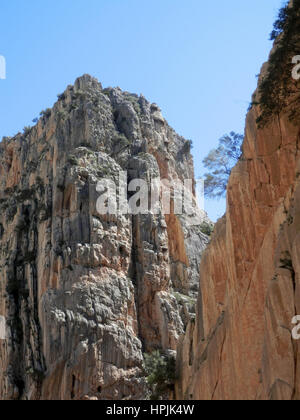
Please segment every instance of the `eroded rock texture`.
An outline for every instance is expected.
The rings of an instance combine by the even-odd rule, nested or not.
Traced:
[[[148,103],[144,97],[131,95],[118,89],[103,89],[96,80],[88,76],[83,76],[59,98],[53,109],[45,112],[34,128],[0,143],[0,320],[6,319],[6,339],[0,338],[0,399],[141,399],[146,397],[146,386],[142,371],[143,353],[158,349],[175,349],[193,310],[193,299],[197,293],[201,253],[209,239],[200,232],[199,226],[190,226],[186,217],[148,213],[144,215],[99,215],[96,209],[98,180],[105,178],[117,179],[120,170],[128,171],[128,179],[141,178],[149,181],[157,176],[171,180],[193,178],[193,164],[187,142],[170,128],[156,105]]]
[[[300,313],[300,141],[299,119],[290,121],[290,114],[299,108],[299,95],[293,95],[288,98],[289,106],[281,115],[274,115],[264,128],[257,129],[257,119],[260,115],[259,107],[254,107],[247,116],[243,157],[234,169],[229,182],[226,215],[217,224],[213,238],[203,257],[201,268],[200,295],[198,300],[196,323],[191,322],[179,348],[178,364],[180,372],[180,380],[177,386],[177,397],[210,400],[244,399],[249,400],[283,400],[300,399],[300,342],[292,339],[292,318]],[[263,67],[261,82],[268,69],[268,64]],[[294,89],[300,85],[289,76]]]

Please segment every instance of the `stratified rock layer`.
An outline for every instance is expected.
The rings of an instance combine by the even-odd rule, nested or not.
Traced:
[[[180,377],[177,386],[177,398],[217,400],[235,400],[239,399],[254,400],[283,400],[300,399],[300,343],[292,339],[292,318],[300,312],[300,159],[299,142],[300,138],[299,121],[290,121],[289,114],[299,103],[299,97],[290,97],[290,108],[283,114],[274,117],[264,128],[258,129],[256,121],[259,114],[259,107],[252,108],[247,117],[243,157],[234,169],[229,182],[226,215],[217,223],[213,238],[203,257],[201,268],[200,294],[198,302],[196,323],[191,322],[179,348],[178,362]],[[264,66],[261,79],[269,67]]]
[[[95,208],[99,194],[96,190],[97,182],[105,177],[118,181],[119,171],[128,171],[128,179],[141,178],[149,182],[157,176],[171,180],[193,179],[193,164],[187,142],[170,128],[156,105],[148,103],[144,97],[129,94],[118,89],[103,89],[97,81],[89,76],[83,76],[65,91],[52,110],[46,110],[35,127],[10,139],[4,139],[0,145],[0,301],[1,331],[6,328],[6,337],[0,337],[0,399],[112,399],[141,399],[146,397],[147,392],[142,370],[143,353],[155,349],[174,350],[193,309],[193,298],[197,292],[201,252],[209,239],[200,232],[199,226],[190,226],[187,217],[167,216],[149,212],[143,215],[100,215]]]

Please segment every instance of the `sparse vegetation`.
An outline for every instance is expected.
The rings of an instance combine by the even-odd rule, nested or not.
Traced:
[[[107,95],[105,96],[110,97],[110,88],[107,88],[102,90],[102,94]]]
[[[49,108],[45,109],[47,110],[43,110],[40,112],[40,116],[47,118],[49,118],[51,115],[52,110]]]
[[[200,231],[204,234],[210,237],[212,234],[214,230],[214,225],[212,223],[204,222],[200,225]]]
[[[75,156],[71,155],[68,160],[69,163],[74,166],[78,166],[79,165],[79,161]]]
[[[150,400],[157,400],[168,399],[169,395],[169,392],[173,389],[176,378],[176,362],[175,357],[169,354],[165,354],[157,350],[149,354],[144,354],[144,368],[151,394]]]
[[[196,302],[196,299],[187,295],[177,292],[173,292],[173,296],[174,296],[176,300],[179,305],[188,304],[191,306],[195,306]]]
[[[66,96],[65,97],[65,93],[61,93],[63,94],[58,94],[57,96],[58,100],[65,100]]]
[[[123,145],[128,144],[130,143],[127,137],[122,133],[118,134],[113,137],[113,139],[114,144],[121,144]]]
[[[57,116],[59,120],[63,120],[65,119],[67,115],[66,111],[62,110],[61,110],[57,112]]]
[[[122,133],[119,134],[114,136],[112,140],[113,142],[113,153],[110,155],[113,156],[119,154],[126,150],[130,145],[130,142],[126,136]]]
[[[83,91],[83,90],[80,90],[76,91],[73,95],[74,99],[82,99],[86,96],[86,92]]]
[[[139,116],[142,113],[140,104],[139,103],[139,98],[133,95],[127,95],[126,98],[133,106],[135,110],[135,111]]]
[[[183,149],[182,149],[184,154],[188,154],[192,152],[191,151],[193,147],[193,141],[191,140],[187,140],[184,144]]]
[[[23,130],[24,137],[25,136],[27,136],[31,131],[32,127],[30,126],[25,126]]]

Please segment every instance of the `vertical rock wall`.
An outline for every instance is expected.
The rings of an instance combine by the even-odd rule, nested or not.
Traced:
[[[143,353],[156,349],[175,350],[178,340],[190,318],[197,289],[201,253],[209,239],[200,232],[199,226],[190,226],[185,217],[169,216],[149,212],[143,215],[100,215],[97,211],[97,182],[104,177],[118,181],[119,171],[127,171],[129,180],[139,178],[149,181],[159,175],[170,180],[193,178],[193,163],[186,141],[172,130],[162,116],[158,107],[145,99],[116,89],[105,89],[91,76],[84,76],[62,94],[52,110],[46,110],[35,127],[13,138],[5,138],[0,145],[0,317],[6,321],[6,337],[0,337],[0,399],[63,399],[144,399],[147,392],[142,370]]]
[[[273,113],[265,126],[259,127],[260,106],[256,106],[248,113],[242,157],[232,173],[228,187],[226,215],[217,224],[213,238],[202,260],[196,323],[191,322],[179,346],[178,364],[180,372],[180,379],[177,385],[177,398],[213,400],[271,400],[288,400],[300,398],[300,342],[292,339],[293,317],[300,314],[300,201],[300,160],[299,143],[300,139],[299,118],[290,118],[297,115],[299,104],[299,82],[293,80],[290,72],[287,76],[289,91],[285,91],[287,106],[279,114]],[[261,85],[270,71],[270,67],[267,63],[263,68],[260,80]],[[289,60],[285,68],[292,71]],[[282,80],[274,81],[281,87]]]

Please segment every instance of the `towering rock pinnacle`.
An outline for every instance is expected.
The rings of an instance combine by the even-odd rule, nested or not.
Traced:
[[[292,24],[276,41],[268,63],[263,66],[258,89],[254,97],[258,105],[253,107],[247,117],[242,158],[232,172],[228,187],[226,216],[217,223],[212,240],[203,257],[201,265],[200,295],[198,300],[196,322],[191,322],[179,346],[178,365],[181,373],[177,386],[177,398],[219,400],[256,400],[300,400],[300,342],[293,339],[292,330],[295,326],[292,322],[293,318],[300,313],[300,168],[299,80],[292,78],[292,57],[300,53],[299,34],[299,14],[300,2],[295,0],[289,7],[295,6]],[[268,120],[262,121],[262,115]]]
[[[170,128],[157,105],[151,104],[142,96],[131,95],[118,89],[103,89],[98,81],[86,75],[80,78],[61,95],[52,110],[44,111],[36,126],[13,138],[4,138],[0,147],[0,399],[63,399],[134,399],[145,398],[147,392],[142,369],[143,353],[156,349],[175,350],[179,339],[190,319],[194,299],[197,294],[201,253],[209,240],[196,225],[191,226],[185,216],[154,214],[150,211],[142,215],[100,215],[95,207],[99,194],[96,190],[97,182],[104,178],[117,179],[120,171],[127,171],[128,179],[140,178],[149,182],[158,175],[170,180],[194,179],[192,158],[189,151],[189,143]]]

